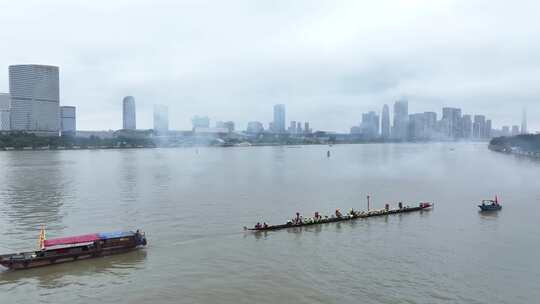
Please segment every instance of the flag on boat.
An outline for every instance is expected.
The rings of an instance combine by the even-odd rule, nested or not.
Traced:
[[[45,243],[46,237],[45,230],[44,226],[42,226],[40,231],[39,238],[39,245],[38,245],[40,249],[41,250],[45,249]]]

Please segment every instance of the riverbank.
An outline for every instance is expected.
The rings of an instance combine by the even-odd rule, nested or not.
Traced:
[[[325,143],[316,143],[312,142],[300,143],[278,143],[272,142],[266,143],[256,142],[258,143],[243,142],[235,144],[199,144],[195,143],[183,144],[170,144],[164,145],[158,144],[138,145],[126,144],[124,143],[116,145],[82,145],[60,146],[49,145],[43,146],[20,146],[16,147],[12,146],[0,146],[0,151],[53,151],[76,150],[105,150],[128,149],[144,149],[167,148],[182,148],[205,147],[227,148],[258,147],[267,147],[272,146],[276,147],[280,146],[287,147],[316,146],[350,145],[389,144],[401,144],[414,143],[425,144],[448,143],[448,141],[425,141],[421,142],[403,141],[362,141],[358,142],[347,142]]]
[[[498,137],[491,140],[487,148],[492,151],[501,153],[510,154],[538,159],[540,159],[540,135],[538,134],[534,135],[532,134],[526,134],[509,137]]]

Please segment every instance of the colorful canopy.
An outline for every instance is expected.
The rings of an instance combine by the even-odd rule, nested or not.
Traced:
[[[69,237],[50,239],[44,240],[43,247],[49,247],[61,245],[68,245],[93,242],[97,240],[103,240],[117,238],[127,237],[131,237],[135,235],[135,232],[129,231],[117,231],[115,232],[109,232],[89,234]]]
[[[125,237],[129,237],[134,235],[134,232],[130,231],[115,231],[117,232],[112,232],[98,233],[99,238],[102,239],[118,238]]]
[[[82,235],[69,237],[50,239],[48,239],[44,241],[44,245],[45,247],[49,247],[61,245],[65,245],[82,243],[86,243],[95,241],[100,239],[98,234],[85,234],[87,235]]]

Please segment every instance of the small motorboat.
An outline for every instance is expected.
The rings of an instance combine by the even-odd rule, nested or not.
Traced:
[[[502,209],[502,205],[499,204],[497,196],[496,195],[494,200],[482,200],[482,204],[477,206],[482,210],[480,211],[497,211]]]

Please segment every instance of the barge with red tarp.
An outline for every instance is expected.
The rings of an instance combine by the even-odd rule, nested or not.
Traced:
[[[284,224],[276,225],[260,225],[260,223],[253,228],[244,227],[244,231],[260,232],[307,226],[318,225],[328,223],[340,222],[353,220],[361,218],[365,218],[393,214],[407,213],[411,212],[427,210],[433,207],[433,203],[423,202],[414,207],[406,206],[399,202],[399,207],[395,209],[390,209],[388,204],[386,204],[384,209],[366,211],[360,211],[362,212],[351,210],[348,214],[343,215],[336,209],[336,215],[332,215],[332,217],[321,217],[317,212],[314,218],[302,219],[299,217],[299,213],[297,213],[297,219],[291,220]],[[368,207],[369,205],[369,196],[368,198]]]
[[[147,242],[145,233],[139,230],[135,231],[123,231],[98,233],[67,237],[50,239],[46,239],[44,229],[42,227],[39,238],[39,250],[12,254],[0,255],[0,265],[14,270],[31,268],[51,265],[79,260],[98,257],[125,252],[146,246]]]

